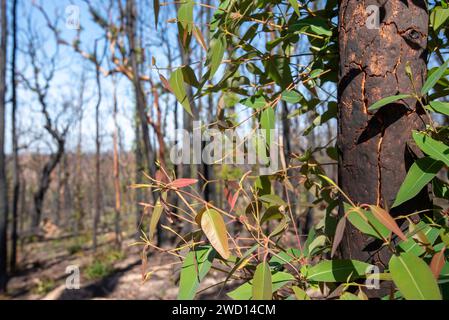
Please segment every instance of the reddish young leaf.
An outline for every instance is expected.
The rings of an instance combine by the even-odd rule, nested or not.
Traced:
[[[169,181],[167,177],[162,171],[158,169],[156,172],[155,177],[155,179],[159,182],[166,183],[170,182]]]
[[[444,246],[443,249],[439,252],[434,255],[431,261],[430,268],[435,278],[438,280],[440,274],[445,263],[445,258],[444,253],[446,248]]]
[[[193,34],[196,39],[201,46],[206,52],[207,50],[207,48],[206,43],[200,29],[198,27],[194,26],[193,29]]]
[[[237,191],[233,196],[231,199],[230,204],[229,202],[231,209],[231,211],[235,209],[234,208],[238,198],[239,192]]]
[[[388,229],[394,233],[400,238],[404,241],[408,240],[407,239],[406,237],[399,227],[396,222],[388,212],[383,209],[379,207],[370,205],[370,208],[375,217]]]
[[[172,187],[181,188],[195,184],[198,180],[197,179],[183,178],[179,178],[181,179],[177,179],[170,183],[168,186]]]
[[[232,194],[229,188],[225,186],[223,190],[225,198],[227,199],[229,205],[230,205],[232,198]]]
[[[333,257],[343,237],[344,231],[345,231],[346,221],[346,217],[342,217],[337,224],[334,238],[331,253],[331,257]]]
[[[173,89],[171,87],[169,82],[163,75],[159,74],[160,79],[164,88],[170,92],[173,93]]]

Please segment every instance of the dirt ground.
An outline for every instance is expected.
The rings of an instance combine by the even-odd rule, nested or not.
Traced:
[[[142,282],[140,247],[129,246],[134,240],[128,239],[122,243],[122,253],[119,259],[111,264],[111,269],[107,275],[93,279],[89,277],[87,270],[95,261],[91,249],[83,248],[77,253],[71,253],[66,241],[62,240],[41,242],[27,244],[22,252],[20,265],[21,269],[10,279],[8,287],[8,295],[1,299],[46,299],[50,300],[77,299],[176,299],[178,291],[176,283],[178,281],[180,264],[176,264],[177,258],[161,253],[151,253],[148,259],[148,267],[160,266],[146,282]],[[79,266],[80,272],[80,289],[66,289],[66,267],[71,265]],[[218,296],[219,286],[203,291],[198,295],[198,299],[208,299],[227,298],[224,296]],[[214,284],[216,280],[211,280],[221,275],[211,274],[209,278],[204,279],[199,291]],[[108,243],[101,246],[108,247]]]

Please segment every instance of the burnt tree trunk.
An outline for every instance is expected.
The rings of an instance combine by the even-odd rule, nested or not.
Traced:
[[[14,0],[12,4],[12,34],[11,80],[12,92],[11,101],[11,123],[13,155],[13,182],[12,211],[12,225],[11,238],[12,242],[11,249],[10,267],[11,273],[15,273],[16,269],[17,251],[18,234],[17,230],[18,226],[18,210],[20,186],[20,179],[19,175],[20,171],[19,163],[18,150],[17,123],[17,89],[16,72],[17,44],[17,0]]]
[[[65,138],[57,138],[57,148],[56,152],[50,155],[50,159],[48,161],[44,166],[40,175],[37,191],[33,194],[34,204],[34,212],[32,220],[32,227],[33,231],[37,233],[38,229],[41,219],[43,211],[43,206],[46,194],[50,186],[51,180],[51,176],[54,170],[60,161],[65,151]]]
[[[414,99],[403,100],[390,104],[372,112],[368,110],[369,106],[382,98],[402,93],[413,93],[413,87],[405,70],[406,64],[410,65],[416,90],[419,91],[426,76],[426,51],[428,28],[428,14],[425,1],[410,0],[368,1],[344,0],[339,3],[339,45],[340,59],[339,82],[339,113],[338,146],[340,151],[339,172],[339,183],[344,192],[357,204],[374,204],[387,209],[391,206],[409,168],[418,152],[412,141],[412,129],[424,129],[423,112]],[[341,247],[342,257],[368,261],[379,266],[381,270],[388,263],[389,255],[386,249],[381,249],[351,226],[348,226]],[[431,204],[427,191],[426,189],[415,198],[389,212],[393,215],[404,214],[430,208]],[[377,28],[366,21],[373,18],[367,8],[370,4],[379,7],[379,24]]]
[[[6,292],[7,282],[7,230],[8,208],[8,202],[7,179],[5,170],[6,162],[4,149],[5,143],[5,115],[6,103],[5,99],[6,91],[6,66],[7,44],[7,9],[6,0],[2,0],[0,4],[0,27],[1,31],[0,38],[0,293]]]

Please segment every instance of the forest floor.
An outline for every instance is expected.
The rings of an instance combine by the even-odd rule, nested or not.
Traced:
[[[178,292],[176,283],[179,277],[180,264],[176,258],[167,254],[153,253],[147,258],[149,267],[159,266],[147,281],[142,282],[140,247],[130,245],[134,240],[129,238],[123,241],[121,250],[114,249],[111,240],[111,234],[102,235],[100,244],[95,256],[88,245],[81,245],[84,239],[76,239],[72,238],[35,242],[24,245],[20,259],[20,268],[10,280],[8,286],[8,295],[0,298],[1,299],[47,299],[51,300],[70,299],[176,299]],[[78,266],[80,271],[80,289],[66,289],[66,280],[69,275],[66,271],[67,266]],[[204,291],[197,297],[201,299],[224,299],[227,297],[218,295],[219,286]],[[212,285],[222,276],[213,274],[201,284],[200,290]]]

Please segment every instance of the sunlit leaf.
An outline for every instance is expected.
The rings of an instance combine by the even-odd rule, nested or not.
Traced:
[[[449,8],[435,7],[432,11],[430,18],[431,24],[432,24],[432,28],[436,31],[444,24],[449,17]]]
[[[298,0],[289,0],[289,1],[291,5],[298,17],[300,17],[300,13],[299,8]]]
[[[161,215],[163,211],[163,206],[161,202],[161,199],[158,199],[153,209],[151,216],[149,232],[149,240],[153,239],[154,234],[158,223],[160,219]],[[161,196],[164,201],[166,200],[167,192],[162,192]]]
[[[269,107],[262,112],[260,120],[261,125],[261,129],[264,130],[267,144],[270,145],[271,141],[271,130],[274,130],[275,126],[275,113],[273,108]]]
[[[186,0],[182,2],[183,3],[179,6],[178,13],[178,20],[184,29],[188,31],[188,33],[191,33],[194,25],[193,14],[194,1],[192,0]]]
[[[294,104],[299,102],[304,99],[303,98],[302,94],[299,93],[299,92],[292,90],[288,91],[284,91],[282,94],[282,95],[281,99],[287,102],[288,103]]]
[[[437,283],[428,265],[421,259],[410,253],[402,253],[399,255],[393,255],[389,263],[389,268],[393,281],[404,297],[409,300],[441,300],[441,295]]]
[[[380,222],[388,229],[394,233],[400,238],[404,241],[408,239],[406,237],[399,227],[396,222],[387,211],[381,208],[376,206],[370,205],[371,212],[373,213],[376,218]]]
[[[311,300],[310,298],[304,290],[296,286],[293,286],[292,289],[294,293],[297,300]]]
[[[191,115],[192,115],[191,107],[190,104],[186,91],[184,84],[183,73],[181,68],[178,68],[171,74],[169,82],[171,88],[177,99],[181,104],[186,111]]]
[[[252,289],[253,293],[252,294],[253,300],[271,300],[272,296],[272,284],[271,271],[269,265],[265,262],[258,264],[253,279],[253,285]]]
[[[209,66],[208,77],[210,79],[213,77],[222,62],[226,47],[226,41],[225,37],[220,37],[216,38],[212,38],[210,45],[209,51],[208,52],[208,56],[206,64],[207,65]]]
[[[400,95],[391,96],[384,98],[371,105],[368,109],[368,110],[373,111],[378,109],[384,106],[399,100],[400,100],[412,97],[408,94],[398,94]]]
[[[434,159],[439,160],[443,162],[447,165],[449,165],[449,147],[443,143],[434,139],[423,133],[418,132],[414,130],[413,135],[414,140],[420,149]]]
[[[441,114],[449,116],[449,103],[445,102],[437,101],[433,101],[431,102],[430,103],[430,107],[429,109],[435,112],[437,112]]]
[[[435,160],[429,157],[425,157],[420,159],[419,159],[413,164],[409,170],[405,179],[401,186],[394,203],[392,207],[398,206],[411,199],[417,195],[436,175],[441,169],[444,165],[441,161]]]
[[[228,259],[230,255],[228,243],[228,237],[225,224],[222,215],[213,209],[208,209],[202,214],[201,219],[201,227],[206,236],[212,245],[215,249],[224,259]]]
[[[371,265],[367,263],[355,260],[326,260],[320,262],[316,265],[308,269],[306,278],[310,281],[327,282],[342,282],[351,281],[361,277],[364,277]]]
[[[363,209],[359,207],[355,208],[350,206],[345,203],[345,210],[347,217],[351,224],[364,234],[380,239],[388,238],[391,232],[381,223],[377,220],[372,212]]]
[[[422,96],[423,95],[427,94],[444,74],[448,66],[449,62],[449,60],[448,60],[442,64],[436,71],[429,75],[429,76],[423,85],[421,92]]]

